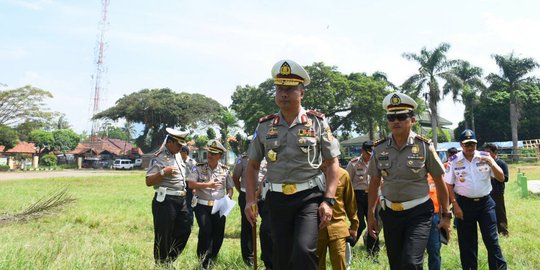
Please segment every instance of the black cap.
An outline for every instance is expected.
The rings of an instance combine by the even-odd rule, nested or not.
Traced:
[[[368,150],[372,150],[371,149],[373,146],[374,145],[372,141],[368,140],[368,141],[363,142],[362,147],[362,149]]]
[[[454,155],[458,153],[458,151],[456,147],[452,147],[448,149],[447,152],[449,155]]]
[[[189,154],[189,147],[186,145],[184,145],[184,147],[183,145],[180,151],[180,152],[184,152]]]

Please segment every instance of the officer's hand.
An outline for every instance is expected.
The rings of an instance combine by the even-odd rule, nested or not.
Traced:
[[[447,238],[449,241],[450,237],[450,234],[452,226],[451,225],[451,219],[449,218],[443,218],[445,217],[441,218],[439,224],[438,223],[438,228],[441,230],[445,230],[447,233]]]
[[[163,168],[164,172],[164,175],[167,176],[172,176],[174,172],[175,168],[174,166],[167,166]]]
[[[368,226],[367,228],[368,232],[373,239],[377,239],[379,231],[377,219],[375,217],[373,213],[369,213],[371,214],[368,214]]]
[[[209,183],[209,188],[216,189],[221,189],[223,185],[222,182],[216,179],[214,179],[207,183]]]
[[[255,225],[257,220],[258,210],[257,203],[255,202],[247,202],[244,211],[246,218],[253,227]]]
[[[321,221],[319,225],[320,230],[321,229],[327,226],[331,220],[333,211],[331,207],[327,203],[323,202],[319,205],[319,216]]]
[[[458,203],[456,202],[454,203],[453,204],[453,210],[455,218],[457,218],[463,220],[463,212]]]
[[[349,233],[353,240],[354,241],[356,241],[357,237],[357,231],[355,230],[349,229]]]

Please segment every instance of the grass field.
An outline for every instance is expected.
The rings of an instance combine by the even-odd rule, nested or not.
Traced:
[[[56,190],[67,187],[70,194],[79,200],[58,213],[30,221],[0,225],[0,269],[154,269],[152,254],[153,232],[151,209],[152,189],[144,185],[144,172],[127,172],[117,176],[101,176],[73,178],[57,178],[30,180],[0,181],[0,213],[11,213],[19,211],[38,199]],[[507,184],[506,199],[510,230],[510,237],[499,239],[509,269],[540,269],[540,197],[531,195],[528,199],[520,199],[516,180],[516,174],[518,166],[531,179],[540,179],[540,166],[511,165],[511,181]],[[240,252],[240,219],[239,210],[237,205],[227,219],[225,241],[214,269],[246,269],[243,265]],[[197,269],[198,263],[195,253],[198,229],[195,223],[189,242],[184,252],[174,264],[179,269]],[[355,246],[352,269],[389,269],[383,246],[380,258],[380,264],[375,264],[366,259],[363,244]],[[454,230],[450,245],[442,247],[443,269],[460,269],[459,252]],[[486,251],[480,239],[479,262],[480,269],[488,269]],[[425,262],[427,270],[427,256]]]

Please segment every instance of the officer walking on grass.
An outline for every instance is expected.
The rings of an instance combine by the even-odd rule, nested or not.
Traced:
[[[327,225],[331,219],[337,182],[338,170],[339,143],[333,136],[324,115],[315,111],[306,111],[301,104],[306,86],[310,84],[310,77],[303,67],[291,60],[281,60],[275,64],[271,71],[276,91],[274,100],[281,111],[261,118],[248,151],[248,160],[246,190],[247,201],[245,211],[248,220],[254,225],[257,218],[257,199],[255,193],[257,182],[257,172],[263,157],[267,160],[267,182],[269,190],[266,195],[265,205],[270,210],[271,224],[271,231],[274,243],[273,253],[273,269],[318,269],[318,258],[316,252],[318,231]],[[328,167],[324,174],[320,171],[319,166],[324,161]]]
[[[154,188],[156,192],[152,202],[152,208],[154,228],[154,258],[156,263],[162,265],[167,265],[172,263],[181,253],[185,247],[191,231],[192,218],[187,208],[186,193],[186,166],[179,154],[182,145],[186,143],[186,137],[189,133],[166,128],[167,135],[162,148],[151,161],[146,176],[146,185]]]
[[[491,181],[492,177],[500,182],[504,182],[505,178],[503,171],[489,153],[476,150],[477,144],[476,136],[472,130],[466,129],[460,135],[460,140],[463,151],[449,158],[449,165],[446,171],[445,178],[456,219],[456,224],[462,269],[478,269],[478,238],[477,231],[479,226],[483,241],[487,249],[489,269],[507,270],[507,264],[503,256],[498,240],[495,204],[489,193],[492,189]]]
[[[391,131],[391,135],[374,143],[375,148],[367,172],[371,176],[368,193],[368,231],[375,239],[379,231],[375,215],[378,189],[383,179],[380,214],[383,224],[388,257],[391,269],[422,269],[424,253],[429,237],[434,207],[432,202],[429,198],[429,187],[426,173],[430,173],[436,186],[442,214],[442,219],[438,227],[449,233],[451,214],[448,208],[448,193],[442,178],[444,171],[442,164],[433,146],[429,140],[414,133],[411,129],[416,120],[414,114],[417,104],[413,99],[404,94],[396,92],[386,96],[383,101],[383,108],[387,110],[388,127]]]

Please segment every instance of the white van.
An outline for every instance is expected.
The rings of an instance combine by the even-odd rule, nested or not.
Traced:
[[[113,169],[118,169],[116,170],[123,169],[129,170],[133,169],[134,165],[129,159],[115,159],[113,163]]]

